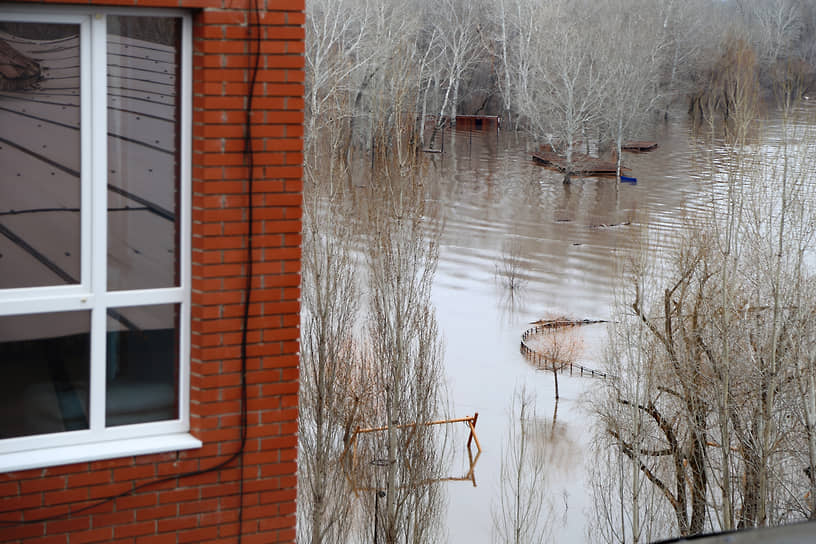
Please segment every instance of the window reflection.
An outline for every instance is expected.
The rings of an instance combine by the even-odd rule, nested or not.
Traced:
[[[0,317],[0,369],[2,376],[0,383],[0,439],[83,429],[88,429],[90,342],[90,312],[82,311]]]
[[[178,286],[179,154],[179,85],[180,19],[151,17],[108,16],[108,121],[109,125],[108,154],[109,213],[108,218],[108,287],[115,290]]]
[[[78,283],[80,279],[80,76],[79,26],[75,25],[0,21],[0,59],[3,67],[0,71],[0,212],[0,289],[57,285]]]
[[[106,425],[110,426],[173,419],[178,418],[178,371],[179,341],[178,334],[179,304],[170,304],[114,309],[108,310]]]

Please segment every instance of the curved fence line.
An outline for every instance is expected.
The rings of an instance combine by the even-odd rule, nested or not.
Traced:
[[[577,375],[583,377],[610,378],[614,378],[614,376],[602,371],[585,366],[577,363],[565,361],[554,361],[550,358],[530,347],[527,343],[527,339],[532,335],[551,329],[584,325],[605,323],[607,321],[601,320],[590,320],[587,319],[578,321],[558,320],[541,322],[528,329],[522,334],[520,346],[520,352],[540,369],[551,370],[555,367],[559,370],[565,373],[568,369],[570,376]]]

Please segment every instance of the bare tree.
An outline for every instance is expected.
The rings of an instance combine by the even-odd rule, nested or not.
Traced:
[[[385,160],[388,153],[396,151],[402,164],[413,159],[411,155],[404,156],[409,149],[406,145],[406,136],[411,136],[415,126],[415,102],[418,79],[414,46],[418,43],[415,37],[420,27],[419,15],[409,3],[372,2],[374,16],[371,25],[371,32],[366,46],[372,53],[372,60],[364,74],[358,95],[366,90],[362,110],[356,110],[363,117],[368,116],[371,142],[381,160]]]
[[[437,25],[431,25],[427,28],[420,29],[416,37],[416,45],[417,56],[420,60],[418,67],[418,81],[416,101],[419,113],[418,120],[419,125],[418,138],[419,147],[424,147],[426,119],[428,115],[429,101],[429,93],[435,86],[437,76],[434,69],[438,63],[442,53],[441,48],[439,29]],[[423,13],[423,19],[429,19],[431,15],[427,7],[423,5],[426,9]]]
[[[538,26],[540,22],[536,13],[541,5],[530,0],[501,0],[493,6],[497,11],[496,17],[499,22],[494,40],[497,44],[494,48],[497,70],[497,83],[504,107],[508,125],[519,130],[525,113],[529,113],[525,108],[525,97],[529,96],[529,90],[535,58],[535,52],[541,30]]]
[[[531,61],[530,79],[521,98],[521,108],[532,132],[539,141],[546,141],[565,157],[565,171],[564,183],[569,183],[574,170],[574,156],[578,142],[587,127],[592,125],[598,118],[606,88],[609,82],[597,59],[597,53],[603,46],[596,42],[600,34],[587,30],[599,24],[586,15],[595,11],[581,2],[554,2],[533,12],[539,21],[538,27],[541,32],[535,37],[536,46],[531,49]],[[585,26],[576,24],[577,19]]]
[[[364,67],[367,61],[367,53],[362,48],[367,30],[367,12],[355,0],[316,0],[307,4],[306,24],[305,77],[305,105],[306,109],[305,146],[307,154],[317,145],[322,131],[329,127],[336,131],[339,124],[349,122],[353,112],[349,97],[349,88],[353,75]]]
[[[793,53],[795,44],[798,40],[803,27],[802,8],[800,0],[741,0],[740,5],[751,33],[752,43],[758,52],[761,64],[765,67],[769,67],[779,59],[788,57]]]
[[[480,23],[479,18],[481,2],[470,0],[440,0],[435,7],[439,16],[434,18],[434,23],[438,29],[438,35],[442,45],[441,52],[440,67],[444,76],[444,94],[439,111],[439,122],[444,116],[447,110],[449,113],[451,123],[455,125],[459,104],[459,100],[462,80],[475,65],[482,45],[478,32]]]
[[[523,258],[521,242],[517,239],[511,239],[505,241],[502,245],[502,250],[498,262],[495,266],[495,276],[499,284],[511,291],[515,291],[521,289],[526,281],[520,276],[523,268]]]
[[[698,74],[706,67],[707,60],[720,45],[722,29],[728,27],[727,20],[723,12],[725,8],[704,0],[661,0],[653,4],[661,23],[656,30],[663,45],[662,75],[660,79],[661,94],[666,97],[666,104],[670,104],[675,100],[693,92]]]
[[[424,187],[417,184],[414,178],[383,174],[372,188],[371,202],[377,204],[371,213],[372,239],[368,254],[369,312],[368,328],[373,356],[377,364],[380,388],[382,392],[381,411],[388,429],[380,447],[385,460],[385,518],[382,529],[386,542],[428,542],[439,528],[437,522],[443,499],[438,488],[427,483],[438,478],[442,470],[440,446],[434,439],[432,428],[421,424],[438,417],[441,411],[440,394],[442,370],[442,347],[430,295],[438,254],[438,228],[435,224],[435,213],[426,203]]]
[[[609,131],[609,136],[614,144],[617,178],[621,173],[622,149],[624,142],[643,130],[650,114],[656,110],[662,98],[659,86],[659,69],[664,57],[665,44],[657,32],[645,36],[638,32],[640,28],[656,26],[655,13],[646,6],[641,9],[620,10],[616,2],[605,3],[603,11],[607,28],[605,33],[616,43],[616,47],[604,50],[606,54],[601,63],[608,71],[606,78],[611,82],[606,86],[599,116]]]
[[[812,462],[792,452],[809,451],[810,430],[807,358],[801,350],[813,337],[812,320],[803,316],[812,308],[812,297],[805,287],[812,280],[805,256],[814,243],[812,171],[811,139],[787,125],[762,155],[752,152],[762,134],[736,109],[725,137],[723,153],[710,163],[710,174],[724,181],[712,186],[712,215],[688,230],[668,265],[659,274],[642,268],[630,277],[631,314],[618,320],[643,334],[618,337],[615,364],[623,370],[619,379],[609,380],[601,417],[611,444],[639,470],[636,480],[648,481],[674,515],[676,534],[695,534],[707,527],[722,528],[774,525],[810,516],[812,511],[801,499],[813,484],[802,470]],[[628,514],[608,518],[627,521],[633,539],[638,533],[636,494],[628,493]],[[635,360],[645,360],[645,365],[631,366]],[[610,476],[620,482],[626,473]]]
[[[303,295],[301,350],[301,377],[299,399],[299,484],[298,535],[301,542],[322,543],[345,542],[351,528],[352,512],[349,496],[351,492],[338,459],[344,445],[344,435],[354,422],[356,405],[362,392],[356,389],[354,376],[360,361],[354,336],[355,323],[359,315],[359,287],[355,278],[350,225],[340,206],[333,203],[327,184],[309,187],[304,208]],[[321,206],[334,206],[334,211],[323,210]]]
[[[495,5],[497,12],[499,22],[495,41],[498,47],[492,51],[493,56],[496,60],[496,69],[497,83],[502,101],[503,116],[508,123],[512,114],[513,104],[511,98],[512,78],[511,74],[510,59],[512,32],[510,16],[506,0],[499,0]]]
[[[583,342],[576,330],[575,321],[563,316],[542,320],[536,323],[543,323],[534,335],[530,336],[527,340],[527,345],[536,353],[539,369],[552,371],[554,380],[556,407],[560,397],[559,393],[558,374],[573,364],[578,358],[583,349]]]

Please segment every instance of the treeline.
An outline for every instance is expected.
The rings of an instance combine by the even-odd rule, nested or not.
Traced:
[[[318,140],[350,159],[354,146],[382,153],[386,148],[405,161],[417,147],[433,145],[434,128],[421,121],[433,115],[438,125],[463,114],[501,115],[504,126],[526,130],[541,142],[549,142],[569,157],[580,141],[612,145],[639,135],[649,114],[665,113],[672,104],[686,101],[696,109],[710,107],[725,115],[733,108],[735,77],[747,78],[768,93],[781,83],[796,79],[803,93],[813,81],[816,62],[816,5],[803,0],[736,0],[724,3],[707,0],[409,0],[313,0],[307,3],[306,97],[308,150],[315,156]]]

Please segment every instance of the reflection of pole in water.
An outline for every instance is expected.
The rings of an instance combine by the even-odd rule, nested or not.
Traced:
[[[441,141],[441,162],[443,166],[444,164],[445,150],[445,128],[443,124],[442,128]]]
[[[379,516],[378,512],[379,504],[379,499],[386,497],[386,492],[380,488],[379,470],[378,469],[375,488],[375,509],[374,516],[373,539],[373,543],[377,544],[378,540],[378,520]],[[393,463],[386,459],[375,458],[369,463],[375,467],[386,467]]]
[[[374,522],[373,543],[377,544],[378,540],[378,508],[379,498],[386,496],[386,492],[378,489],[375,493],[375,507]]]

